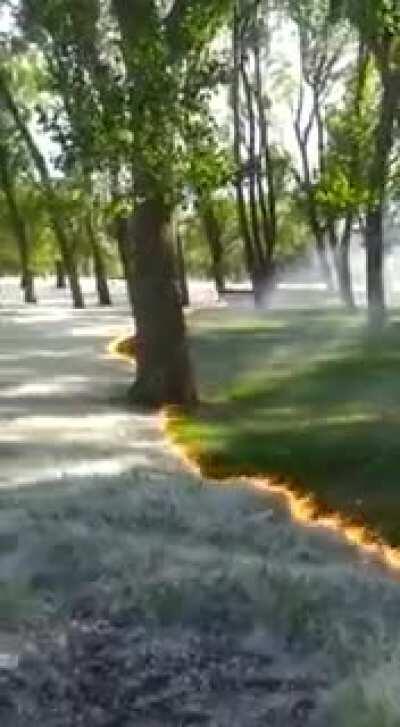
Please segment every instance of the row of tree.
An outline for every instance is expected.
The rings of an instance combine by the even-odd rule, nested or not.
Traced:
[[[132,396],[144,402],[194,404],[196,389],[188,353],[182,305],[187,297],[184,275],[186,247],[193,265],[202,239],[209,248],[207,266],[221,295],[226,288],[226,273],[243,269],[252,286],[256,304],[267,302],[283,260],[305,251],[312,240],[328,288],[337,280],[344,304],[354,307],[350,262],[350,244],[355,224],[364,231],[367,266],[367,293],[370,324],[379,326],[384,318],[384,215],[397,198],[397,137],[400,81],[400,16],[396,0],[134,0],[15,0],[11,31],[2,35],[0,66],[0,170],[1,202],[19,257],[26,302],[35,301],[34,270],[43,256],[67,275],[74,305],[84,307],[78,271],[81,260],[91,259],[101,305],[111,304],[106,268],[118,257],[136,322],[137,374]],[[220,121],[224,112],[213,113],[216,93],[231,110],[227,126]],[[285,143],[290,127],[295,145]],[[285,55],[279,47],[282,42],[290,49]],[[282,122],[283,104],[288,112]]]

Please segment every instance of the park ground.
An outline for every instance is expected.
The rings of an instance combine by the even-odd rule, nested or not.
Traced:
[[[201,408],[195,415],[178,419],[171,429],[179,442],[186,445],[210,475],[239,474],[267,474],[276,480],[290,483],[299,492],[313,495],[325,510],[338,511],[356,522],[363,522],[386,541],[400,547],[400,511],[398,459],[400,435],[400,389],[398,382],[400,355],[400,314],[394,311],[385,330],[371,336],[367,329],[363,312],[351,316],[335,308],[327,309],[277,310],[271,314],[221,309],[195,315],[191,320],[194,356],[200,381]]]
[[[108,340],[130,330],[129,314],[118,287],[113,290],[118,305],[106,312],[91,304],[85,312],[72,312],[61,294],[43,284],[40,307],[25,309],[6,296],[2,301],[0,376],[1,419],[0,560],[0,723],[8,727],[144,727],[185,725],[315,727],[396,727],[400,722],[400,638],[398,578],[331,533],[293,524],[279,499],[255,494],[243,481],[234,478],[221,484],[189,472],[170,448],[157,414],[130,410],[124,400],[132,375],[132,366],[107,355]],[[175,434],[192,447],[195,442],[205,460],[227,471],[257,469],[294,478],[334,507],[368,499],[363,514],[396,540],[395,518],[385,514],[395,505],[396,387],[396,319],[378,343],[366,339],[360,317],[345,317],[334,310],[274,313],[270,316],[217,309],[192,312],[189,325],[203,403],[197,415],[180,421]]]

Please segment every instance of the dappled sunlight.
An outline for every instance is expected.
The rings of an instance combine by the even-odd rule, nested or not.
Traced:
[[[0,398],[17,398],[27,396],[36,396],[34,397],[64,395],[69,391],[76,389],[85,389],[85,385],[89,381],[88,377],[76,376],[59,376],[53,381],[38,381],[4,389],[0,389]]]
[[[58,486],[63,484],[66,477],[74,477],[119,476],[130,472],[138,468],[145,470],[150,468],[153,458],[149,458],[144,447],[144,454],[139,451],[131,454],[123,454],[118,452],[114,455],[110,454],[105,457],[96,457],[94,453],[92,458],[84,459],[74,463],[72,458],[58,459],[57,464],[49,465],[42,464],[39,468],[35,466],[36,462],[33,458],[31,468],[24,469],[20,468],[9,476],[5,483],[0,476],[0,491],[5,491],[11,488],[31,487],[40,484],[52,486]]]
[[[147,469],[161,464],[168,456],[165,440],[149,414],[129,411],[126,401],[126,393],[130,384],[130,373],[114,361],[107,350],[108,343],[115,333],[132,329],[131,318],[120,296],[113,310],[97,309],[75,311],[71,309],[67,290],[57,293],[66,305],[61,308],[53,307],[46,286],[40,286],[40,292],[44,297],[36,308],[9,307],[1,319],[3,349],[0,355],[0,450],[1,462],[0,489],[46,482],[51,483],[60,482],[64,476],[120,475],[136,468]],[[126,299],[122,281],[117,287]]]

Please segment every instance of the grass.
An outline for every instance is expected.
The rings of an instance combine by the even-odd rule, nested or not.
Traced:
[[[176,650],[185,655],[188,632],[205,644],[213,634],[223,634],[230,644],[229,665],[242,653],[265,652],[271,660],[267,675],[284,684],[303,677],[312,685],[322,678],[325,685],[318,693],[308,690],[316,704],[312,727],[394,727],[399,726],[400,622],[398,616],[400,584],[345,544],[318,531],[296,527],[274,501],[261,498],[245,487],[215,487],[182,470],[166,451],[166,467],[142,465],[117,476],[66,477],[55,483],[0,492],[0,655],[5,636],[23,640],[34,631],[55,634],[58,651],[65,651],[62,638],[74,621],[125,623],[123,638],[139,623],[142,635],[129,657],[149,652],[149,642],[156,640],[149,666],[166,657],[168,672]],[[372,513],[384,512],[383,522],[396,524],[397,349],[398,325],[396,319],[378,342],[366,339],[360,319],[329,312],[317,314],[295,313],[272,317],[231,315],[221,311],[193,317],[193,344],[204,403],[197,416],[176,421],[175,434],[190,447],[197,448],[209,469],[281,472],[314,491],[332,505],[359,512],[359,490]],[[297,726],[300,722],[287,716],[293,700],[285,689],[271,695],[263,686],[256,692],[238,686],[226,691],[220,688],[223,714],[218,724],[261,724],[250,709],[276,710],[275,724]],[[52,658],[45,649],[40,659],[28,651],[21,668],[48,672],[42,691],[31,689],[37,717],[32,725],[64,724],[58,692],[49,700],[48,682],[64,685],[60,654]],[[187,659],[172,683],[180,702],[202,700],[214,710],[217,687],[185,687],[189,696],[182,698],[182,675]],[[125,685],[127,699],[140,670],[123,664],[122,677],[104,676],[112,684]],[[74,690],[88,661],[81,655],[72,677]],[[184,724],[175,714],[170,721],[157,719],[152,724]],[[11,727],[22,724],[20,712],[16,722],[2,720]],[[113,700],[107,724],[116,719]],[[204,675],[213,659],[206,652]],[[155,686],[148,699],[160,695]],[[90,689],[84,698],[91,708]],[[373,469],[381,478],[374,482]]]
[[[222,310],[199,314],[192,319],[193,348],[203,404],[196,414],[177,418],[172,424],[173,436],[195,454],[208,474],[268,474],[290,482],[301,490],[312,493],[327,510],[337,510],[357,521],[362,520],[393,545],[400,545],[399,449],[400,433],[400,396],[399,375],[400,353],[400,319],[395,315],[385,331],[371,339],[367,334],[362,316],[345,314],[335,311],[247,314]]]
[[[67,628],[73,618],[98,622],[105,618],[143,626],[143,650],[147,650],[149,637],[157,639],[156,654],[172,643],[184,653],[186,633],[194,633],[205,643],[214,632],[224,633],[231,645],[232,658],[246,650],[265,650],[273,659],[268,673],[279,680],[301,677],[313,683],[322,678],[326,686],[318,696],[314,727],[393,727],[400,723],[398,692],[400,629],[398,614],[400,585],[378,569],[365,568],[350,548],[313,531],[294,527],[281,511],[266,510],[264,501],[245,488],[202,486],[188,474],[138,470],[115,477],[66,478],[55,487],[47,485],[0,494],[0,530],[7,539],[7,548],[0,560],[0,652],[3,633],[30,633],[32,625],[47,634]],[[264,687],[250,698],[271,707],[271,698],[277,708],[277,724],[299,725],[284,715],[291,702],[286,691],[271,696]],[[60,706],[46,697],[37,720],[28,724],[50,725]],[[237,724],[261,724],[250,712],[245,688],[238,696],[240,710]],[[44,668],[50,679],[57,679],[60,654]],[[35,670],[37,657],[27,653],[27,668]],[[230,690],[223,698],[226,710],[234,695]],[[127,690],[136,673],[128,674],[125,668]],[[232,718],[224,716],[218,724],[232,724]],[[153,724],[182,724],[177,719]],[[9,536],[20,533],[18,542]],[[80,670],[86,666],[81,656]],[[211,696],[206,688],[203,697]]]

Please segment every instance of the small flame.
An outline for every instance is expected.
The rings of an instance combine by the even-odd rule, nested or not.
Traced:
[[[134,359],[133,353],[130,353],[130,347],[129,345],[133,337],[129,337],[125,334],[112,340],[109,344],[107,348],[107,353],[112,357],[131,363]]]
[[[337,512],[326,514],[311,495],[302,495],[292,489],[289,485],[273,483],[268,477],[248,477],[238,476],[238,478],[260,492],[265,492],[282,498],[285,502],[292,519],[305,527],[316,529],[321,528],[334,532],[351,545],[355,546],[365,555],[380,562],[387,567],[395,571],[400,571],[400,549],[391,546],[386,543],[378,536],[361,524],[349,523],[344,516]],[[171,428],[177,416],[173,407],[165,407],[160,412],[159,422],[161,430],[168,443],[169,450],[180,460],[186,469],[196,477],[212,477],[212,467],[207,471],[201,466],[199,454],[194,449],[179,443],[174,438]],[[126,336],[112,341],[108,348],[108,352],[112,355],[131,362],[134,357],[133,353],[125,353],[122,349],[127,340]],[[233,475],[223,477],[219,471],[218,478],[232,481]]]

